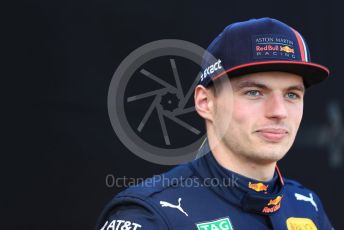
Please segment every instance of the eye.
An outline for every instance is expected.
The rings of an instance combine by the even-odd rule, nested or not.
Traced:
[[[256,97],[256,96],[260,96],[261,94],[259,90],[250,90],[244,93],[247,94],[245,95]]]
[[[297,99],[301,97],[297,94],[292,92],[288,92],[286,96],[291,99]]]

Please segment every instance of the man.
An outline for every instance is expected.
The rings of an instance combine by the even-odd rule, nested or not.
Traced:
[[[303,37],[295,30],[280,21],[269,18],[262,18],[231,24],[210,44],[204,57],[201,79],[194,92],[195,107],[198,113],[205,121],[208,139],[204,146],[206,154],[189,163],[181,165],[162,175],[151,178],[141,184],[121,192],[107,205],[98,221],[97,229],[105,230],[172,229],[226,230],[237,229],[313,229],[333,229],[317,194],[296,182],[283,178],[279,172],[276,162],[282,158],[292,146],[303,115],[303,99],[306,88],[327,78],[330,73],[327,68],[311,62],[308,48]]]

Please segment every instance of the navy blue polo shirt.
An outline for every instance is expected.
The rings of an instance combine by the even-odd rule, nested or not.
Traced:
[[[216,160],[211,152],[191,162],[177,166],[166,173],[147,179],[142,183],[129,188],[118,194],[107,204],[98,220],[96,230],[150,230],[155,229],[186,230],[239,230],[265,229],[292,230],[328,230],[333,229],[319,198],[315,193],[295,181],[283,178],[277,168],[272,180],[265,182],[248,178],[223,168]]]

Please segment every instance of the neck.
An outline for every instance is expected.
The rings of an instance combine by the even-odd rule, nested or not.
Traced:
[[[209,135],[208,138],[209,146],[217,162],[223,167],[229,170],[244,176],[250,178],[261,181],[268,181],[272,179],[275,171],[276,162],[260,163],[255,162],[252,160],[233,153],[230,149],[226,148],[222,142],[212,138]]]

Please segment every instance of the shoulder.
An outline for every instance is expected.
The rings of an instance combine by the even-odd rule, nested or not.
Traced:
[[[290,189],[307,189],[304,185],[299,182],[298,181],[287,178],[284,178],[283,176],[283,180],[286,187]]]
[[[156,175],[153,176],[144,180],[143,182],[136,185],[128,188],[117,195],[115,198],[126,197],[134,197],[144,199],[151,198],[158,194],[166,192],[168,190],[173,188],[174,190],[182,187],[183,182],[189,178],[194,176],[194,172],[191,168],[189,163],[183,164],[175,167],[168,171],[162,174]]]
[[[318,197],[313,190],[305,186],[299,182],[298,181],[286,178],[283,178],[284,180],[285,189],[289,192],[295,193],[299,192],[306,193],[312,193],[316,195]]]
[[[126,224],[134,229],[135,226],[138,229],[168,229],[172,228],[167,216],[161,210],[159,201],[162,199],[167,199],[175,194],[182,188],[183,181],[193,176],[193,171],[188,164],[182,164],[162,174],[145,179],[142,183],[130,187],[116,195],[105,207],[97,222],[97,230],[101,230],[109,228],[110,223],[114,225],[112,227],[122,226],[119,224]],[[118,223],[118,220],[123,220],[127,222]]]
[[[287,200],[289,204],[289,206],[294,208],[302,213],[302,215],[307,215],[310,217],[316,217],[317,222],[321,229],[332,229],[332,226],[328,217],[325,210],[320,198],[317,193],[298,182],[294,180],[286,179],[284,177],[285,189],[285,195],[287,196]]]
[[[311,189],[305,186],[299,182],[298,181],[284,178],[284,181],[286,193],[292,196],[297,200],[300,200],[301,197],[309,197],[309,199],[313,199],[315,201],[320,202],[320,199],[318,195]]]

